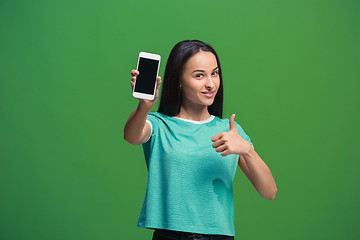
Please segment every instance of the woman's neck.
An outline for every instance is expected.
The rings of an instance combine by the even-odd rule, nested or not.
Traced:
[[[207,119],[211,116],[208,111],[207,106],[202,106],[199,108],[192,108],[190,109],[183,106],[182,107],[181,105],[179,114],[175,117],[177,117],[190,120],[198,121],[202,121]]]

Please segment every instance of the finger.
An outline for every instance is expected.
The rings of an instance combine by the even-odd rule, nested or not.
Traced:
[[[155,93],[155,97],[156,99],[159,95],[159,90],[161,82],[161,78],[159,75],[157,78],[157,84]]]
[[[131,73],[132,76],[136,76],[139,75],[139,71],[137,70],[132,70]]]
[[[134,87],[136,79],[136,77],[132,77],[130,83],[132,87]]]
[[[232,114],[229,120],[230,128],[229,132],[230,131],[234,131],[233,130],[237,131],[236,128],[234,120],[235,118],[235,114]]]
[[[213,148],[216,148],[224,144],[226,142],[222,139],[219,140],[214,142],[212,145]]]
[[[232,153],[231,152],[231,151],[227,149],[228,150],[226,150],[220,154],[223,156],[224,157]]]
[[[157,88],[159,88],[161,83],[161,78],[159,75],[157,78]]]
[[[211,141],[215,142],[216,141],[220,140],[222,138],[223,134],[224,133],[220,133],[216,135],[214,135],[211,139]]]
[[[216,147],[216,152],[223,152],[228,149],[228,146],[225,144],[222,145],[217,148]]]

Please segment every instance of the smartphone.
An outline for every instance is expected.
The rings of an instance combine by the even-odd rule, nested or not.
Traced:
[[[133,89],[133,97],[140,99],[153,100],[155,95],[156,86],[161,57],[157,54],[148,53],[144,52],[140,52],[138,57],[137,68],[139,74],[136,78],[135,85]]]

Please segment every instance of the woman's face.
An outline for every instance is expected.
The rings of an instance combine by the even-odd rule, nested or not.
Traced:
[[[203,105],[208,106],[212,105],[220,84],[219,68],[218,67],[215,55],[213,53],[205,51],[200,51],[194,55],[188,60],[184,66],[184,69],[181,81],[180,83],[183,96],[183,103],[185,106],[194,105]]]

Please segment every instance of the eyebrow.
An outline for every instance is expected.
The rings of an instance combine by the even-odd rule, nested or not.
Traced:
[[[191,73],[198,72],[206,72],[203,70],[195,70]],[[213,71],[219,68],[220,67],[217,67],[212,70]]]

